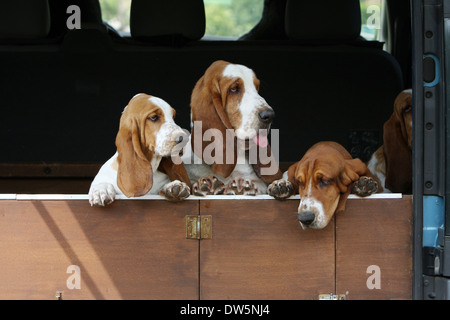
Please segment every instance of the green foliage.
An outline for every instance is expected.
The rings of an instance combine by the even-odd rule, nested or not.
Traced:
[[[361,16],[361,22],[362,26],[361,31],[361,35],[368,40],[378,40],[380,30],[381,26],[381,18],[382,0],[360,0]],[[376,6],[379,8],[378,13],[372,10],[368,10],[370,6]],[[374,23],[380,24],[374,28]],[[377,22],[375,19],[375,15],[378,20]]]
[[[108,22],[111,25],[118,31],[129,31],[129,20],[130,16],[131,0],[100,0],[100,3],[102,12],[102,16],[103,20]]]
[[[206,30],[205,34],[210,35],[225,36],[238,37],[250,31],[260,20],[262,13],[264,0],[205,0]]]
[[[250,31],[260,20],[262,13],[264,0],[204,0],[206,20],[206,30],[205,34],[210,35],[238,37]],[[100,0],[102,11],[103,20],[106,21],[119,31],[129,31],[129,16],[131,0]]]
[[[362,24],[366,24],[367,20],[371,14],[370,12],[368,13],[367,11],[368,7],[372,5],[376,5],[381,9],[382,4],[380,3],[383,1],[379,0],[360,0],[361,16],[361,22]]]
[[[206,35],[235,37],[239,37],[250,31],[259,21],[262,15],[264,0],[204,0],[206,20]],[[102,11],[103,19],[109,23],[119,31],[129,31],[129,21],[131,0],[100,0]],[[371,5],[377,5],[381,7],[382,0],[360,0],[361,4],[361,14],[363,29],[363,33],[367,38],[375,38],[378,30],[368,29],[365,25],[370,14],[367,13],[367,8]],[[368,34],[364,34],[364,31],[369,32]]]

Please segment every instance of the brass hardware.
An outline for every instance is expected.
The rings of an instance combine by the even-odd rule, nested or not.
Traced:
[[[212,237],[212,226],[211,222],[212,220],[212,216],[208,215],[209,216],[200,216],[201,220],[201,239],[211,239]]]
[[[189,239],[199,239],[200,235],[199,232],[200,226],[198,223],[198,217],[200,216],[188,216],[190,215],[186,216],[186,238]]]
[[[319,296],[319,300],[346,300],[346,294],[338,294],[336,295],[332,293],[328,294],[320,294]]]
[[[63,292],[61,291],[56,291],[56,292],[55,296],[56,300],[62,300]]]
[[[186,239],[212,239],[212,215],[202,215],[198,216],[194,215],[187,215],[186,218]]]

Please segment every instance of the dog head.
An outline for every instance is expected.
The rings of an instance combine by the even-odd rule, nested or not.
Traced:
[[[258,147],[268,148],[267,134],[275,114],[273,110],[258,93],[260,81],[252,70],[245,66],[222,61],[216,61],[206,70],[204,75],[197,82],[193,90],[191,100],[191,119],[194,124],[192,132],[192,136],[196,135],[195,121],[201,121],[201,137],[207,131],[211,129],[220,131],[223,138],[221,147],[223,152],[220,160],[212,164],[212,170],[226,178],[230,175],[236,164],[236,150],[234,154],[234,162],[226,158],[226,149],[235,150],[238,142],[248,148],[249,141],[253,141]],[[199,151],[203,151],[209,143],[203,139],[201,148],[195,148],[195,139],[191,139],[194,152],[199,156]],[[227,139],[227,129],[231,129],[233,133],[232,139]]]
[[[394,102],[394,112],[384,125],[383,140],[383,149],[386,167],[386,180],[385,184],[387,188],[393,192],[412,193],[412,90],[403,90],[396,98]]]
[[[187,134],[174,122],[175,110],[172,108],[162,99],[144,94],[138,94],[132,98],[124,110],[121,117],[119,129],[116,139],[116,143],[118,154],[118,173],[117,180],[118,186],[127,197],[134,197],[144,195],[150,191],[153,183],[153,169],[151,163],[155,157],[160,158],[169,156],[173,148],[187,138]]]
[[[344,210],[347,198],[351,191],[354,182],[358,180],[360,176],[367,172],[367,167],[358,159],[352,159],[349,153],[341,146],[335,143],[327,142],[319,143],[310,148],[301,160],[291,166],[288,170],[288,179],[298,191],[301,199],[298,209],[298,219],[303,229],[310,227],[316,229],[321,229],[327,226],[335,213]]]

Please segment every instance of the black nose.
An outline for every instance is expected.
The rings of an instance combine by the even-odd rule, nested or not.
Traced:
[[[177,136],[174,140],[177,144],[181,143],[184,139],[185,137],[185,135],[181,135]]]
[[[275,116],[275,112],[271,109],[266,109],[259,113],[259,117],[262,122],[264,123],[268,123],[272,122],[272,121]]]
[[[315,217],[314,213],[310,212],[303,212],[298,214],[298,220],[302,223],[306,225],[309,225],[314,221]]]

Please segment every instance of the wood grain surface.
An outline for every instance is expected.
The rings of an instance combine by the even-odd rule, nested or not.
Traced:
[[[321,294],[344,294],[347,299],[412,299],[412,196],[405,196],[400,199],[348,199],[346,211],[335,216],[328,226],[323,230],[302,229],[297,220],[298,200],[193,200],[174,203],[163,200],[118,200],[107,208],[91,208],[87,200],[0,200],[0,299],[55,299],[56,292],[62,292],[62,299],[316,299]],[[186,215],[211,215],[212,221],[212,240],[186,240]],[[68,283],[75,274],[71,266],[79,267],[81,288],[70,289]],[[368,281],[373,274],[369,266],[379,267],[379,288],[370,288]]]

